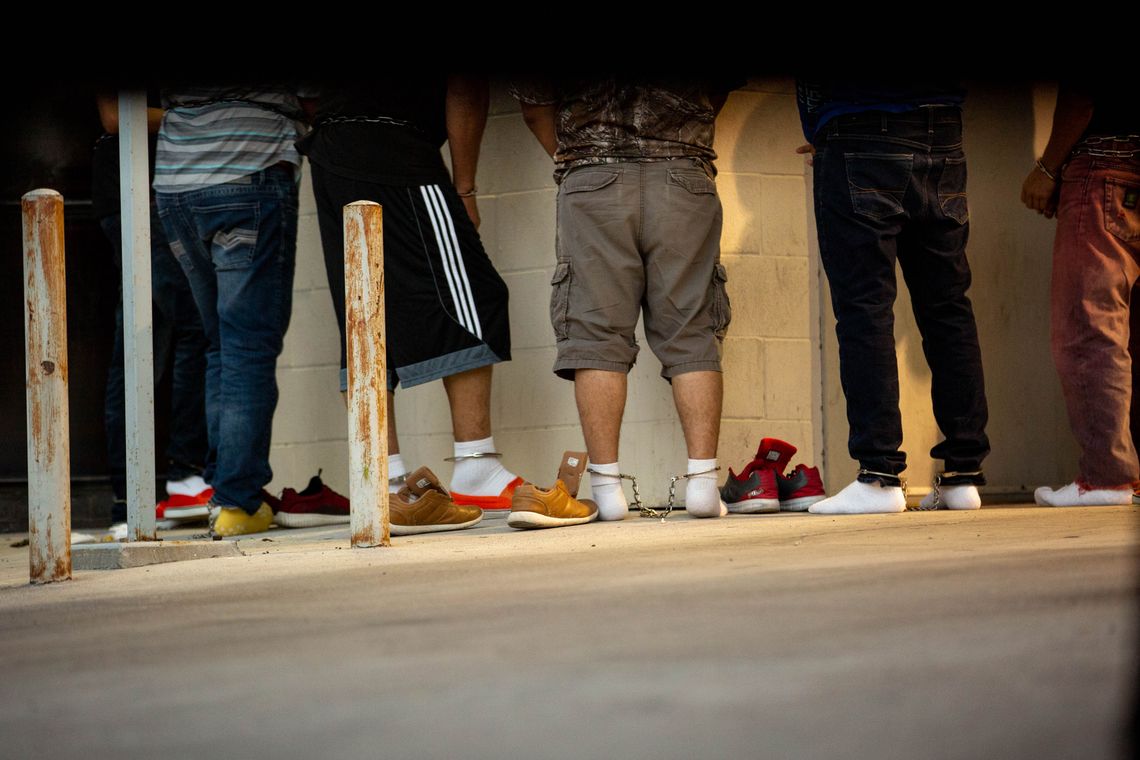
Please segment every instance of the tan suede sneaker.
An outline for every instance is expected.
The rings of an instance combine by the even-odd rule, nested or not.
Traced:
[[[396,536],[465,529],[474,526],[482,520],[483,514],[479,507],[456,505],[432,471],[426,467],[422,467],[407,476],[404,487],[397,493],[390,496],[389,504],[390,520],[390,534]]]
[[[556,483],[548,491],[530,483],[524,483],[515,489],[512,499],[511,513],[507,521],[510,527],[522,529],[557,527],[587,523],[596,519],[598,515],[597,504],[588,500],[580,501],[576,498],[582,474],[586,468],[587,456],[585,452],[564,452]]]

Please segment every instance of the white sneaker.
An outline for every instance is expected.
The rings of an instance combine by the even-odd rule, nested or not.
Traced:
[[[1087,489],[1074,482],[1059,489],[1054,489],[1047,487],[1040,487],[1035,490],[1034,497],[1036,504],[1043,506],[1065,507],[1070,506],[1112,506],[1131,505],[1133,501],[1133,492],[1131,488],[1115,489]]]
[[[922,499],[920,506],[922,510],[930,510],[943,508],[953,510],[972,510],[979,509],[981,505],[980,495],[976,486],[971,484],[960,484],[962,485],[936,486]]]
[[[906,510],[905,496],[900,486],[883,486],[880,482],[866,483],[856,480],[834,496],[822,500],[811,505],[807,511],[814,514],[852,514],[893,513],[902,512]]]

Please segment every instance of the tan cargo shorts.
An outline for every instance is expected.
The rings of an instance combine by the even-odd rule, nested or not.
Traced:
[[[562,178],[557,199],[557,257],[550,308],[557,349],[554,373],[572,380],[576,370],[585,368],[629,372],[639,351],[634,333],[639,314],[643,314],[646,340],[662,364],[662,377],[669,378],[688,372],[721,369],[721,345],[731,319],[725,271],[718,258],[723,213],[714,182],[704,168],[689,158],[654,162],[601,164],[573,168]]]

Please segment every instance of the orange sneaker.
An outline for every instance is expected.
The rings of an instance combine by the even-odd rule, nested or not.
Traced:
[[[498,496],[485,496],[462,494],[455,492],[451,492],[451,497],[455,504],[463,506],[476,506],[485,511],[500,512],[504,513],[511,510],[513,496],[516,489],[525,482],[521,477],[516,477],[503,490]]]
[[[527,529],[556,527],[589,523],[598,517],[597,505],[593,501],[576,499],[580,481],[586,466],[587,456],[585,452],[568,452],[564,453],[556,482],[551,489],[543,489],[530,483],[524,483],[515,489],[508,524],[512,528]]]
[[[459,530],[472,527],[482,521],[483,515],[479,508],[457,505],[429,468],[422,467],[407,476],[406,484],[398,493],[390,495],[389,503],[391,536],[400,536],[431,532]]]

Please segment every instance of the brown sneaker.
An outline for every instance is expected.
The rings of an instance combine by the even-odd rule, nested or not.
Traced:
[[[581,501],[576,499],[580,481],[586,466],[587,456],[585,452],[568,452],[564,453],[556,482],[550,490],[542,489],[530,483],[524,483],[515,489],[512,500],[511,512],[507,521],[510,527],[525,529],[555,527],[582,524],[596,520],[598,513],[596,503],[587,500]]]
[[[474,526],[482,520],[482,510],[478,507],[456,505],[432,471],[426,467],[422,467],[407,476],[405,486],[397,493],[389,496],[390,534],[396,536],[465,529]]]

